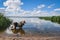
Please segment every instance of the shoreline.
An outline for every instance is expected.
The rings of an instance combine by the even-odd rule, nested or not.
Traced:
[[[29,37],[11,37],[5,36],[7,37],[3,36],[0,36],[0,40],[60,40],[60,36],[58,36],[52,37],[54,36],[50,37],[33,37],[35,36]]]

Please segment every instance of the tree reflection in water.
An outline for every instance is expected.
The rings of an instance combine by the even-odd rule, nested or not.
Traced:
[[[18,34],[19,33],[21,35],[25,35],[25,31],[21,28],[19,29],[12,29],[12,31],[14,34]]]

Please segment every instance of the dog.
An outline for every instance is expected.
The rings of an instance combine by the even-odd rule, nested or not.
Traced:
[[[13,31],[13,29],[18,29],[22,28],[25,23],[26,23],[25,20],[23,21],[19,22],[21,23],[14,22],[10,27]]]

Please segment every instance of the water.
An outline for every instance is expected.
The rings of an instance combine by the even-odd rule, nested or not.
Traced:
[[[24,26],[19,30],[14,30],[16,29],[12,30],[11,31],[8,27],[5,31],[6,36],[7,34],[11,36],[12,35],[17,35],[18,34],[20,36],[43,36],[41,35],[45,36],[49,35],[47,36],[60,36],[60,24],[54,23],[50,21],[42,20],[38,18],[10,18],[15,20],[12,21],[14,22],[18,22],[18,23],[23,20],[27,21],[26,22]]]

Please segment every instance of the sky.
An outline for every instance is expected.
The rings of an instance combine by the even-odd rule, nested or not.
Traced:
[[[6,14],[4,15],[11,16],[55,16],[60,15],[60,0],[0,0],[0,12],[4,12]]]

